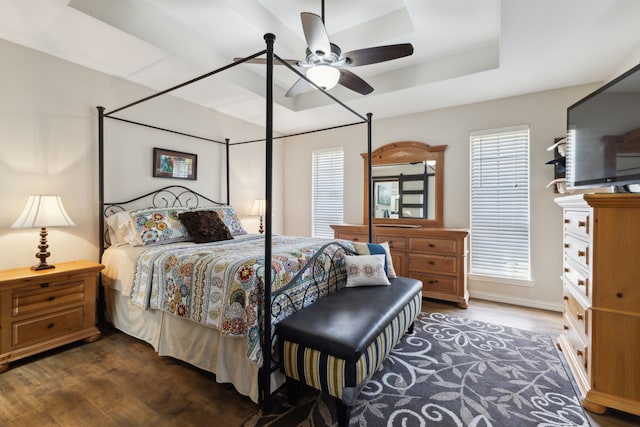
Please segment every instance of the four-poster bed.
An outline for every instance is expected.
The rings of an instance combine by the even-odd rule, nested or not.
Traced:
[[[272,218],[273,183],[273,86],[273,60],[277,60],[321,91],[339,105],[358,117],[361,121],[336,127],[367,124],[367,152],[371,154],[371,114],[362,116],[316,85],[276,55],[273,49],[275,35],[265,34],[266,50],[181,84],[108,112],[99,106],[99,193],[100,217],[109,217],[123,211],[130,215],[132,221],[140,208],[153,208],[151,215],[167,218],[181,213],[180,209],[215,209],[221,204],[185,187],[172,186],[123,202],[105,202],[104,155],[105,142],[104,119],[111,119],[224,145],[226,157],[226,205],[230,207],[229,163],[230,150],[234,145],[265,141],[265,192],[266,204],[264,237],[260,241],[260,254],[256,253],[255,247],[245,246],[236,251],[254,255],[254,263],[250,266],[260,270],[259,254],[262,256],[262,273],[255,276],[253,288],[245,293],[245,309],[253,301],[255,310],[244,310],[257,326],[259,350],[251,349],[252,341],[226,339],[221,321],[214,324],[217,328],[193,318],[186,320],[163,309],[172,304],[166,299],[156,303],[157,310],[143,310],[153,305],[149,301],[158,296],[176,296],[175,288],[140,291],[135,282],[150,265],[169,266],[167,259],[190,259],[195,252],[202,252],[203,245],[195,249],[185,242],[176,243],[178,254],[158,255],[155,261],[142,266],[138,260],[144,254],[149,259],[151,251],[161,252],[158,247],[138,246],[124,248],[108,245],[109,230],[105,229],[104,221],[100,221],[99,229],[101,258],[107,267],[103,276],[104,294],[108,320],[128,333],[150,342],[161,355],[169,355],[216,373],[217,382],[232,382],[239,392],[268,407],[271,391],[282,381],[273,374],[276,369],[272,354],[273,342],[273,323],[290,313],[312,303],[315,299],[337,290],[344,279],[343,254],[354,252],[347,242],[323,242],[304,240],[294,247],[290,241],[273,235]],[[236,66],[266,53],[266,108],[265,139],[230,143],[229,138],[223,142],[119,118],[114,114]],[[289,258],[284,260],[285,254],[296,253],[299,266],[285,278],[277,273],[287,270],[280,263],[294,262]],[[237,234],[232,245],[247,245],[256,237]],[[226,354],[248,354],[252,363],[234,362]],[[125,293],[145,294],[140,307],[136,307]],[[220,252],[222,245],[217,242],[205,245],[209,250]],[[215,261],[198,262],[211,268]],[[245,326],[241,332],[256,331]],[[124,268],[116,259],[125,259]],[[240,262],[236,257],[229,264]],[[233,307],[222,308],[223,313]],[[227,272],[231,276],[242,274]],[[180,280],[177,276],[170,280]],[[300,134],[279,137],[292,137]]]

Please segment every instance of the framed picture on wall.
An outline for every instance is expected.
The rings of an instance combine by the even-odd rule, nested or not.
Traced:
[[[197,180],[197,155],[193,154],[164,149],[158,148],[153,148],[153,177],[158,177],[193,180]]]

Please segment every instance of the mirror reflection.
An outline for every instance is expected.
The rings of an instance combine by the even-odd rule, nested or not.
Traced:
[[[399,164],[377,165],[372,167],[374,205],[373,214],[374,218],[435,219],[436,214],[435,203],[435,194],[436,160],[427,160],[425,161]]]

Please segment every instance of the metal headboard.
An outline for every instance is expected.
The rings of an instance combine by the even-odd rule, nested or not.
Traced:
[[[158,208],[185,207],[191,209],[195,209],[204,205],[213,205],[222,206],[226,205],[225,203],[217,202],[187,187],[179,185],[170,185],[123,202],[105,202],[103,205],[103,216],[106,218],[119,212],[147,208]],[[110,244],[108,230],[105,226],[105,231],[102,237],[101,248],[107,248]]]

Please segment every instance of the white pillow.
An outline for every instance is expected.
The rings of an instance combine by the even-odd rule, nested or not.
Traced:
[[[352,242],[356,251],[360,255],[364,255],[377,254],[382,253],[383,249],[386,254],[386,270],[388,278],[396,278],[397,275],[393,266],[392,259],[390,252],[390,248],[388,242],[384,242],[380,244],[365,243],[359,242]]]
[[[141,246],[143,243],[133,225],[131,222],[130,211],[121,211],[106,218],[111,245],[118,246],[126,244],[130,244],[133,246]]]
[[[370,286],[385,285],[391,285],[384,270],[385,260],[385,255],[369,255],[345,256],[345,262],[347,274],[347,282],[346,287]]]

